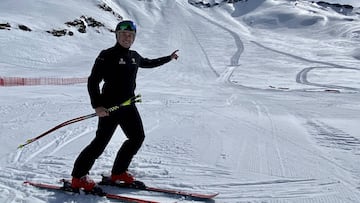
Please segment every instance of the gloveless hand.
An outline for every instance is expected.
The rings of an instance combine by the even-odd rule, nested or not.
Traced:
[[[171,55],[171,59],[173,59],[177,60],[179,56],[178,56],[177,52],[180,50],[175,50]]]
[[[106,108],[102,107],[98,107],[96,108],[95,109],[96,115],[100,117],[102,117],[109,116],[109,112]]]

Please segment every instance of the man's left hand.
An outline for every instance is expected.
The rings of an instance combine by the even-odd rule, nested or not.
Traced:
[[[175,50],[171,55],[171,59],[173,59],[177,60],[179,56],[178,56],[177,52],[180,50]]]

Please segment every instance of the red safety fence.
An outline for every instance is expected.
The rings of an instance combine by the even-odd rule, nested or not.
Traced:
[[[87,81],[87,77],[83,78],[35,78],[31,78],[13,77],[0,77],[0,86],[22,86],[41,85],[69,85],[82,83],[86,83]]]

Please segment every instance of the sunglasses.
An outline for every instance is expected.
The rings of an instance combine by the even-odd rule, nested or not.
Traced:
[[[116,28],[116,31],[132,31],[136,32],[136,27],[135,23],[134,23],[131,21],[123,21],[119,23]]]

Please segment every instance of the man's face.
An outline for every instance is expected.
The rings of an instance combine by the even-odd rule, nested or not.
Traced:
[[[135,37],[135,33],[134,31],[120,30],[122,31],[118,31],[116,35],[117,41],[122,47],[126,48],[130,48],[134,41]]]

